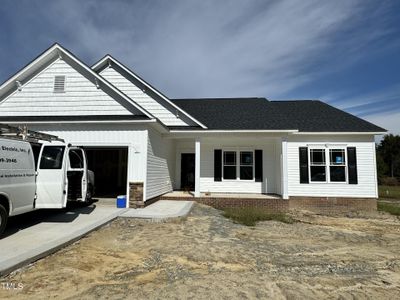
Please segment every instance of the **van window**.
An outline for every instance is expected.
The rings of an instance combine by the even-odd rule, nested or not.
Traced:
[[[63,158],[65,149],[65,146],[45,146],[43,149],[40,164],[40,169],[61,169],[62,167]]]
[[[73,149],[75,150],[70,150],[69,153],[70,168],[74,169],[83,168],[84,166],[82,150],[77,150]]]

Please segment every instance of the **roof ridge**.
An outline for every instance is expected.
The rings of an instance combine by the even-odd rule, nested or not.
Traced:
[[[276,99],[274,100],[270,100],[270,102],[321,102],[325,103],[321,100],[317,99]]]
[[[263,97],[203,97],[199,98],[170,98],[170,100],[191,100],[236,100],[253,99],[261,99],[269,101],[267,98]]]

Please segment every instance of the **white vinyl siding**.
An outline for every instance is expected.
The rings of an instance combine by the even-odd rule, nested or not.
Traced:
[[[159,133],[149,128],[148,134],[147,155],[147,169],[145,191],[146,189],[146,200],[153,198],[168,192],[172,191],[173,187],[172,177],[174,173],[175,161],[175,149],[173,141],[169,139],[162,138]]]
[[[291,137],[288,142],[288,188],[289,196],[306,196],[329,197],[365,197],[376,198],[376,187],[377,181],[376,177],[375,154],[375,143],[372,136],[353,136],[349,137],[331,136],[320,137],[310,136],[304,136],[300,137]],[[329,149],[344,149],[347,147],[356,147],[358,184],[349,184],[345,182],[329,182],[329,160],[326,161],[327,175],[327,182],[311,182],[308,184],[300,184],[299,165],[299,147],[303,147],[324,149],[329,153]],[[329,155],[325,156],[329,159]]]
[[[67,142],[77,146],[106,147],[128,147],[128,171],[127,182],[145,182],[146,176],[147,127],[142,125],[102,124],[87,124],[83,125],[79,124],[47,124],[45,125],[29,125],[29,129],[56,135],[63,138]]]
[[[193,125],[185,123],[182,119],[176,117],[176,113],[174,110],[170,110],[165,107],[156,100],[151,97],[145,93],[139,88],[111,67],[109,67],[100,72],[101,77],[102,76],[129,97],[135,102],[142,107],[151,114],[157,118],[164,124],[168,126],[182,126]]]
[[[90,81],[73,68],[63,60],[58,59],[51,64],[23,86],[20,91],[16,90],[0,103],[0,114],[3,116],[64,116],[69,115],[73,116],[92,115],[131,115],[131,113],[101,89],[96,88],[95,84]],[[65,76],[64,92],[60,93],[54,93],[55,76]]]

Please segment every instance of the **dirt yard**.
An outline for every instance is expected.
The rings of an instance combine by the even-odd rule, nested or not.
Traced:
[[[329,217],[303,213],[293,215],[298,222],[291,224],[285,224],[273,221],[261,222],[255,227],[242,226],[222,217],[219,211],[206,206],[196,205],[189,217],[183,220],[164,223],[154,223],[129,219],[119,219],[55,254],[0,279],[0,298],[27,299],[45,299],[49,298],[66,299],[118,298],[155,299],[173,298],[178,299],[231,299],[235,298],[312,299],[328,298],[339,299],[400,299],[400,220],[396,217],[380,213],[373,217]],[[3,287],[5,282],[12,283],[20,287],[12,290]]]

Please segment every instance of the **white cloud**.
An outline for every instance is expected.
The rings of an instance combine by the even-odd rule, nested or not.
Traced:
[[[113,55],[171,97],[240,96],[265,96],[271,98],[278,98],[292,90],[333,70],[324,70],[320,68],[322,62],[331,59],[332,48],[337,52],[354,53],[374,39],[378,38],[387,32],[376,25],[374,31],[355,34],[349,34],[349,38],[342,40],[336,39],[336,34],[349,32],[356,27],[366,6],[364,1],[313,1],[294,0],[271,1],[173,1],[149,2],[91,1],[53,1],[42,13],[41,18],[48,19],[51,24],[57,24],[62,32],[66,46],[82,57],[89,58],[100,57],[107,52]],[[337,68],[347,65],[343,62]]]
[[[107,53],[112,55],[170,97],[199,97],[264,96],[271,99],[291,97],[298,98],[296,88],[309,87],[304,95],[315,96],[325,92],[327,97],[319,98],[345,109],[384,99],[391,101],[400,88],[357,97],[346,98],[350,91],[318,88],[318,84],[325,75],[339,76],[338,71],[348,71],[354,63],[366,58],[372,53],[392,46],[395,41],[385,44],[380,41],[391,32],[385,16],[390,10],[389,2],[376,3],[363,0],[341,0],[331,1],[309,0],[254,0],[250,1],[234,0],[217,1],[213,0],[128,1],[68,0],[47,1],[30,1],[20,2],[10,1],[0,9],[8,23],[0,29],[0,33],[10,36],[3,45],[10,46],[9,40],[18,46],[8,48],[11,54],[17,48],[15,56],[23,62],[21,57],[33,57],[56,40],[90,65]],[[7,70],[8,54],[0,74],[3,78],[14,72]],[[371,112],[368,107],[359,107],[366,115]],[[347,99],[343,103],[337,99]]]
[[[395,84],[386,88],[363,94],[359,94],[353,97],[345,97],[343,94],[339,97],[331,97],[331,99],[336,99],[332,101],[336,106],[346,110],[347,109],[352,109],[363,106],[371,104],[376,104],[377,108],[380,108],[379,103],[386,102],[399,102],[400,98],[400,84]],[[361,109],[358,113],[364,113]],[[398,105],[400,108],[400,103]]]
[[[386,129],[390,132],[388,133],[396,134],[400,134],[400,112],[396,112],[392,113],[388,113],[382,114],[372,115],[365,117],[366,120]]]

